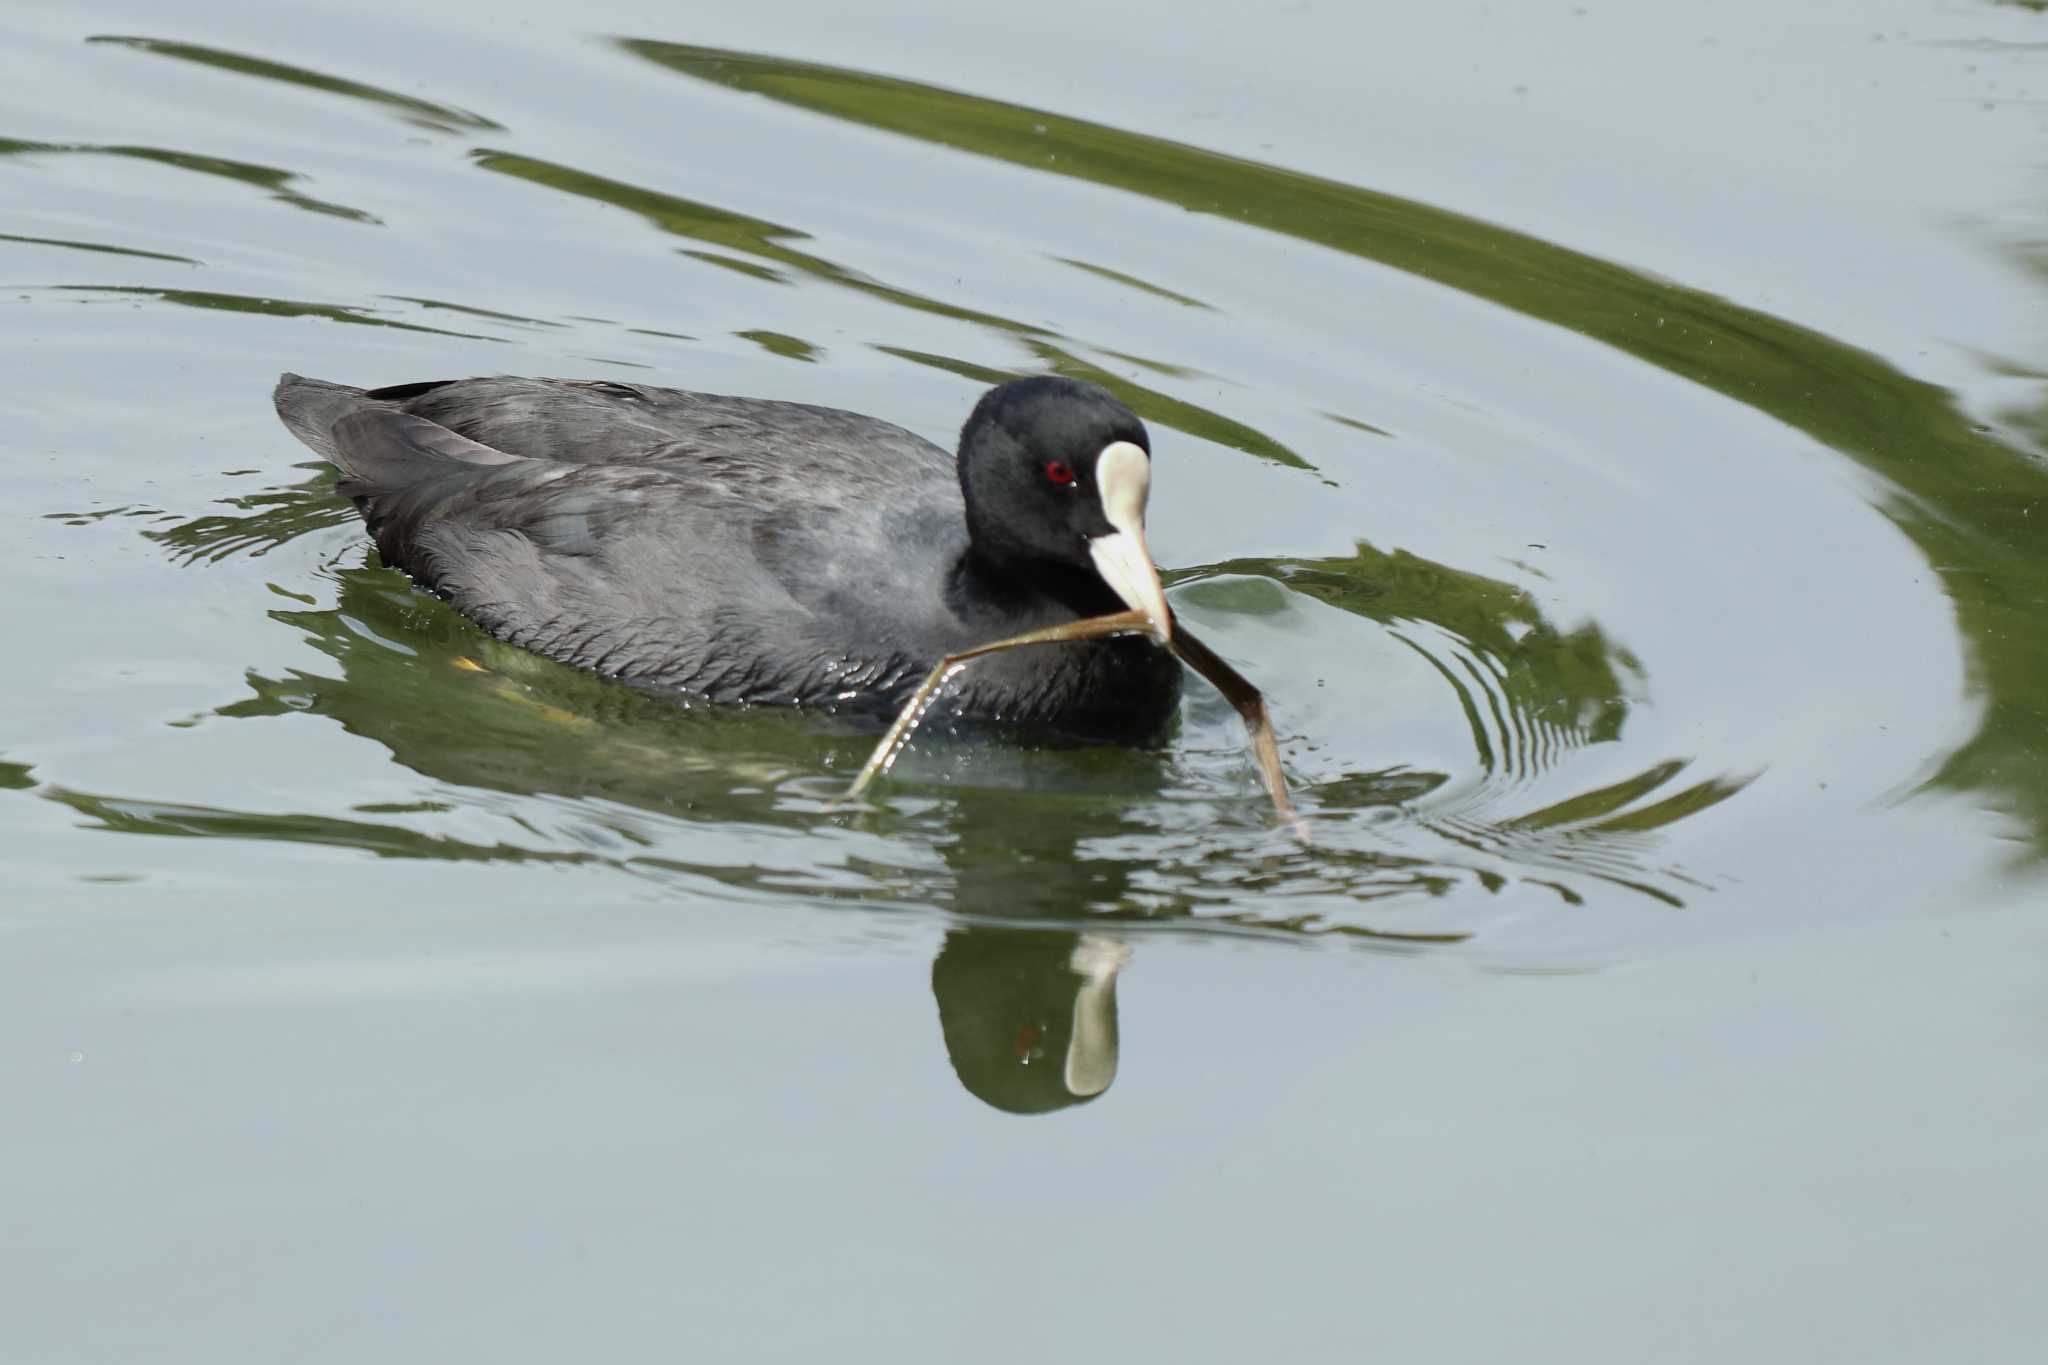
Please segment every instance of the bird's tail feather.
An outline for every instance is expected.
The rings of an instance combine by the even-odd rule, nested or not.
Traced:
[[[353,387],[286,373],[274,391],[274,404],[285,425],[303,442],[343,472],[342,492],[357,496],[405,488],[457,468],[513,463],[516,457],[471,440],[437,423],[399,411],[388,398]]]
[[[362,408],[367,400],[362,389],[285,372],[273,391],[273,402],[280,418],[296,437],[326,460],[335,460],[334,427],[344,417]]]

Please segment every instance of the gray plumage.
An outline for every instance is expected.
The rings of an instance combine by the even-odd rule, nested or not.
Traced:
[[[961,460],[894,424],[837,409],[616,383],[498,377],[365,390],[286,374],[273,395],[286,426],[341,471],[338,489],[355,500],[386,564],[401,568],[493,635],[539,654],[652,690],[718,703],[819,706],[861,714],[892,714],[940,657],[1042,626],[1122,609],[1080,548],[1093,529],[1079,500],[1049,501],[1030,476],[1049,457],[1084,470],[1109,440],[1146,440],[1137,419],[1101,390],[1069,380],[1029,379],[992,390],[963,429]],[[1078,740],[1155,739],[1170,721],[1179,694],[1179,664],[1146,638],[1020,648],[975,661],[951,687],[933,718],[1010,723]]]

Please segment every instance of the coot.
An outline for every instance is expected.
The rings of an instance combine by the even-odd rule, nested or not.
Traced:
[[[338,488],[356,501],[385,563],[402,569],[499,639],[642,688],[710,702],[802,706],[878,715],[897,714],[941,660],[1013,637],[1122,612],[1144,632],[990,653],[963,671],[933,707],[934,719],[1002,725],[1079,741],[1146,742],[1160,737],[1175,713],[1182,670],[1167,648],[1174,626],[1143,537],[1151,442],[1140,419],[1102,388],[1062,377],[1027,377],[987,391],[962,427],[957,459],[899,426],[844,410],[612,382],[496,377],[363,389],[285,374],[273,397],[286,426],[342,472]]]

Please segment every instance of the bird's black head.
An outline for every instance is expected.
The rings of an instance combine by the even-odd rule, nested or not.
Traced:
[[[1020,582],[1050,582],[1063,578],[1102,583],[1124,606],[1147,613],[1162,641],[1171,627],[1162,589],[1144,542],[1144,512],[1150,477],[1149,437],[1141,421],[1117,399],[1094,385],[1062,377],[1042,376],[1008,382],[985,393],[961,430],[959,470],[973,555],[988,572]]]

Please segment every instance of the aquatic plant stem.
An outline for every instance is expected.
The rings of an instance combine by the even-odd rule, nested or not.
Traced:
[[[1310,842],[1307,826],[1292,804],[1279,758],[1276,739],[1261,692],[1176,620],[1169,647],[1178,658],[1209,683],[1237,710],[1248,731],[1254,761],[1278,817],[1302,843]]]
[[[1136,610],[1089,618],[1022,634],[942,658],[914,691],[845,793],[832,804],[855,799],[881,774],[888,771],[933,703],[940,688],[975,658],[1018,647],[1082,641],[1129,634],[1160,634],[1148,614]],[[1171,622],[1167,646],[1175,656],[1212,685],[1238,711],[1248,730],[1254,762],[1277,815],[1303,843],[1310,842],[1306,825],[1292,804],[1280,763],[1273,728],[1260,691],[1198,639],[1189,634],[1176,618]]]
[[[1136,610],[1089,618],[1029,632],[947,656],[941,659],[910,697],[840,801],[857,798],[877,775],[888,770],[921,721],[941,686],[970,660],[993,653],[1023,646],[1090,640],[1118,635],[1152,633],[1155,627],[1147,614]]]

